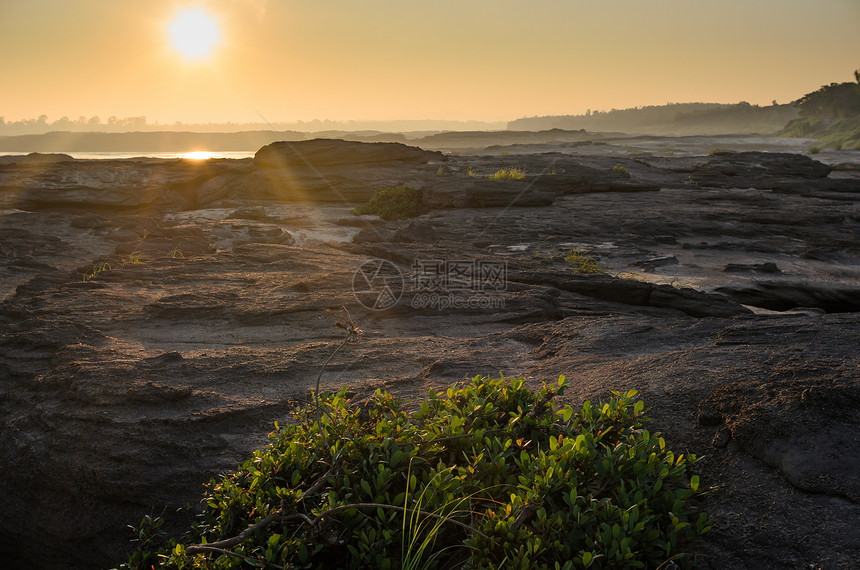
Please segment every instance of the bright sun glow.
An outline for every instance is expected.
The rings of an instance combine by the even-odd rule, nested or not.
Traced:
[[[207,58],[220,40],[220,35],[217,21],[207,12],[201,8],[191,8],[180,11],[169,23],[167,28],[172,48],[188,59],[200,59]]]
[[[206,160],[212,158],[212,154],[207,151],[193,151],[191,152],[187,152],[180,155],[180,158],[195,160]]]

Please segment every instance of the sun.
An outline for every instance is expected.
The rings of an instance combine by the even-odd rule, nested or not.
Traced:
[[[220,40],[220,34],[217,20],[203,8],[189,8],[180,11],[168,24],[167,29],[172,48],[189,60],[208,58]]]

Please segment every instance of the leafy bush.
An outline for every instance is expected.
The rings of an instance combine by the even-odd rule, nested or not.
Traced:
[[[624,177],[629,178],[630,176],[629,172],[626,168],[626,167],[619,165],[615,165],[612,169],[613,172]]]
[[[420,214],[420,195],[418,191],[405,185],[401,185],[394,187],[376,189],[368,203],[354,209],[352,213],[356,215],[370,214],[377,215],[386,220],[398,220],[413,217]]]
[[[696,459],[668,451],[662,438],[645,430],[644,402],[633,400],[637,392],[617,394],[606,404],[558,407],[552,400],[568,386],[564,378],[534,393],[519,380],[475,378],[442,394],[431,392],[416,413],[406,414],[399,400],[380,391],[366,405],[351,405],[344,390],[321,397],[320,413],[313,406],[297,413],[294,424],[274,428],[268,448],[258,451],[236,471],[208,484],[202,513],[183,540],[170,539],[156,553],[165,568],[237,568],[246,564],[284,568],[604,568],[654,568],[671,560],[686,566],[695,561],[684,553],[689,540],[708,531],[709,518],[690,505],[690,499],[700,493],[698,476],[688,477],[687,467]],[[123,568],[144,568],[154,557],[154,551],[137,551]]]
[[[487,177],[488,179],[495,180],[520,180],[525,178],[526,170],[521,168],[513,167],[503,168],[498,170],[493,174]]]

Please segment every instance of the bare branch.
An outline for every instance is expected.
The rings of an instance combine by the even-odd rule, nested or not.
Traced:
[[[242,542],[257,530],[282,517],[283,513],[283,509],[278,509],[271,514],[250,526],[244,531],[235,537],[207,544],[202,544],[190,546],[186,549],[187,553],[191,554],[207,550],[223,548],[230,548]]]
[[[274,565],[258,558],[254,558],[210,545],[198,545],[186,548],[186,553],[191,554],[195,554],[208,552],[235,557],[252,563],[256,565],[261,563],[268,567],[275,568],[280,568],[280,566]]]

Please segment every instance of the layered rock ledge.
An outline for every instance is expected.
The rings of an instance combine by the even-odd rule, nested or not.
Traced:
[[[344,307],[364,332],[359,342],[338,353],[322,376],[325,390],[347,385],[358,401],[383,388],[415,402],[434,389],[476,374],[522,375],[535,385],[564,373],[572,382],[569,400],[598,399],[615,390],[639,389],[669,447],[703,457],[693,469],[711,491],[700,506],[714,517],[714,530],[696,548],[703,568],[817,567],[850,569],[860,557],[855,521],[860,520],[860,359],[857,352],[860,275],[860,183],[855,175],[832,176],[827,166],[802,156],[778,153],[735,153],[693,157],[627,158],[548,153],[515,156],[449,156],[398,145],[305,141],[263,148],[255,159],[194,162],[178,160],[76,161],[66,158],[5,160],[0,169],[0,550],[10,568],[102,568],[118,562],[130,546],[128,528],[146,514],[166,515],[173,530],[186,522],[176,509],[199,500],[201,484],[265,444],[267,432],[306,399],[318,371],[342,338],[333,323]],[[412,220],[392,222],[349,214],[379,187],[401,184],[419,189],[424,213]],[[497,169],[515,166],[527,171],[524,180],[487,180]],[[590,257],[600,268],[595,274],[576,272],[575,257]],[[393,303],[372,278],[384,263]],[[422,280],[439,270],[432,288]]]

